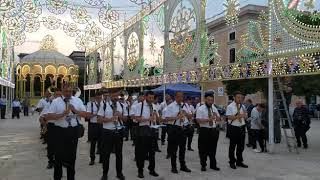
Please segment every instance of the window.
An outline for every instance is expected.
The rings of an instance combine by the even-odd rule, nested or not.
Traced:
[[[229,41],[232,41],[236,39],[236,35],[235,32],[231,32],[230,34],[229,32]]]
[[[236,55],[236,51],[235,48],[231,48],[229,51],[229,61],[230,63],[234,63],[235,61],[236,56],[234,55]]]

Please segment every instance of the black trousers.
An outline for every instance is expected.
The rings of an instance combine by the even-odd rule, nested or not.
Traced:
[[[23,108],[24,112],[24,116],[28,116],[29,110],[29,108],[27,107],[25,107]]]
[[[245,143],[245,126],[239,127],[230,125],[232,126],[228,127],[231,128],[230,131],[230,138],[229,153],[229,163],[231,164],[238,163],[242,163],[243,161],[243,154]],[[236,150],[236,154],[237,158],[235,158],[235,152]]]
[[[215,167],[217,166],[216,157],[217,144],[219,137],[219,130],[215,128],[207,128],[203,127],[199,129],[198,146],[200,159],[200,163],[202,167],[206,167],[207,165],[206,161],[208,156],[210,160],[210,167]]]
[[[93,162],[95,160],[96,146],[99,152],[100,151],[101,145],[100,140],[101,142],[101,137],[102,125],[97,123],[89,123],[88,126],[88,138],[90,142],[90,158]]]
[[[48,123],[47,128],[47,141],[46,139],[47,145],[47,151],[48,163],[51,164],[49,163],[54,163],[55,155],[55,148],[56,144],[55,146],[56,140],[55,142],[57,127],[52,123]]]
[[[127,139],[125,140],[128,140],[130,135],[131,139],[132,139],[132,124],[133,122],[131,118],[127,118],[129,119],[125,122],[124,121],[125,131],[124,137]]]
[[[1,119],[5,119],[6,110],[6,106],[1,105],[0,109],[1,111]]]
[[[252,131],[250,122],[247,122],[246,126],[248,134],[248,144],[254,146],[255,142],[254,135],[253,129]]]
[[[136,122],[132,122],[131,131],[130,129],[131,140],[132,138],[134,145],[135,143],[135,142],[137,134],[138,128],[139,128],[139,124]]]
[[[62,166],[66,167],[67,169],[67,180],[75,180],[75,165],[77,149],[78,141],[78,131],[77,127],[73,127],[65,128],[56,127],[55,142],[55,151],[54,172],[54,180],[61,180],[62,176]]]
[[[17,117],[19,120],[20,116],[20,108],[18,107],[13,107],[12,114],[12,119],[15,117]]]
[[[161,142],[164,143],[166,139],[167,127],[168,126],[163,126],[161,129]]]
[[[168,136],[168,146],[169,154],[171,158],[171,165],[173,169],[176,169],[177,167],[176,161],[178,148],[179,148],[179,155],[180,167],[185,167],[186,165],[185,159],[186,143],[186,137],[184,131],[182,127],[172,125],[168,125],[168,130],[167,128]]]
[[[303,144],[305,146],[307,146],[308,145],[306,133],[306,131],[304,127],[295,127],[294,130],[295,130],[295,134],[298,146],[301,146],[301,139]]]
[[[142,173],[144,168],[144,163],[147,159],[147,157],[149,161],[149,165],[148,167],[149,171],[154,171],[155,167],[155,145],[154,136],[151,134],[147,136],[143,136],[141,132],[140,134],[139,131],[143,131],[143,128],[148,128],[144,126],[137,127],[137,129],[138,132],[135,141],[135,151],[136,165],[138,169],[138,172]]]
[[[264,141],[264,135],[265,133],[263,129],[260,130],[256,129],[252,129],[251,132],[252,130],[253,139],[254,139],[252,143],[253,149],[256,149],[257,147],[257,146],[256,142],[258,141],[260,147],[262,152],[264,152],[265,148]]]
[[[121,133],[111,130],[103,129],[102,132],[102,140],[103,138],[102,145],[102,150],[100,153],[101,159],[102,157],[103,167],[103,173],[106,177],[108,175],[110,159],[110,155],[114,150],[116,157],[116,167],[117,175],[121,175],[122,173],[122,164],[123,158],[122,154],[123,142],[123,136]]]
[[[191,125],[187,125],[189,126],[185,127],[187,140],[187,148],[190,149],[191,149],[192,142],[194,134],[194,127]]]

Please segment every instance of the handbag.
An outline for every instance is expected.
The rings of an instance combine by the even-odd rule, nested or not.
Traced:
[[[229,138],[230,138],[231,132],[231,126],[233,125],[231,125],[233,121],[233,119],[230,124],[227,119],[227,124],[226,137]]]
[[[78,138],[82,138],[84,135],[85,131],[85,127],[81,124],[79,123],[78,118],[76,118],[77,124],[77,136]]]

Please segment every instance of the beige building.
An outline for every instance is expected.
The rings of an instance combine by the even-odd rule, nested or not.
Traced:
[[[241,45],[240,38],[243,34],[247,33],[248,27],[248,23],[253,20],[257,20],[259,16],[262,11],[267,12],[267,7],[263,6],[251,5],[247,5],[240,9],[239,18],[239,22],[233,27],[226,25],[225,17],[221,17],[212,21],[207,23],[208,35],[214,35],[214,42],[219,44],[218,52],[221,57],[220,64],[225,64],[234,63],[236,60],[236,52],[240,49]],[[215,93],[216,104],[224,106],[228,104],[229,97],[226,91],[225,93],[225,88],[222,82],[217,81],[205,84],[204,90],[213,90]],[[263,97],[262,93],[257,93],[253,95],[247,95],[254,100],[254,103],[260,103]]]

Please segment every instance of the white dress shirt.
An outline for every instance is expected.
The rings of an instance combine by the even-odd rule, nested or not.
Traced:
[[[130,112],[129,107],[129,105],[127,101],[123,101],[125,102],[119,102],[121,106],[123,114],[121,115],[126,116],[128,116],[130,114],[129,110]]]
[[[42,109],[42,111],[45,107],[46,106],[49,104],[50,104],[50,103],[49,99],[43,98],[41,99],[40,99],[36,107],[36,109]]]
[[[141,116],[145,119],[150,119],[150,114],[152,114],[152,112],[150,112],[150,108],[148,104],[145,99],[145,101],[142,103],[142,102],[139,103],[134,106],[133,107],[134,116]],[[150,120],[145,122],[139,122],[139,126],[150,126],[151,124]],[[152,109],[154,112],[155,108],[153,102],[152,105]],[[142,109],[142,104],[143,104],[143,108]],[[142,115],[141,113],[142,110]]]
[[[237,106],[235,102],[233,102],[227,106],[226,115],[227,116],[235,116],[237,114],[238,110]],[[231,125],[240,127],[245,125],[245,119],[243,118],[241,118],[241,123],[240,121],[236,119],[237,120],[233,120]],[[241,105],[240,112],[240,114],[244,114],[246,113],[245,108],[245,106],[243,105]],[[228,120],[229,123],[231,123],[231,120]]]
[[[66,104],[64,101],[64,97],[60,97],[53,100],[49,108],[49,112],[47,113],[62,114],[63,114],[67,107],[66,108]],[[77,115],[70,112],[71,113],[67,116],[69,117],[64,117],[60,119],[54,121],[55,126],[58,126],[63,128],[67,128],[69,125],[68,121],[67,123],[67,118],[68,118],[72,119],[70,121],[71,126],[74,127],[78,125],[78,122],[81,123],[80,119]],[[85,112],[86,110],[86,109],[82,101],[77,98],[73,96],[72,96],[69,101],[70,105],[72,105],[77,111],[81,111]],[[78,121],[77,123],[77,119],[78,117]]]
[[[251,112],[251,117],[250,115],[251,123],[251,129],[260,130],[261,128],[261,114],[257,109],[257,107],[254,107]]]
[[[196,118],[197,120],[202,119],[209,119],[209,115],[208,108],[206,104],[202,104],[204,105],[201,105],[198,109],[196,113]],[[211,128],[215,128],[217,125],[215,121],[213,121],[213,125],[211,126],[210,127],[209,122],[203,123],[199,123],[200,127]],[[213,116],[213,113],[216,113],[219,118],[220,116],[220,115],[218,111],[214,105],[211,106],[212,114]]]
[[[101,108],[101,103],[99,103],[95,101],[93,102],[91,101],[87,103],[87,112],[94,114],[96,116],[91,117],[90,120],[91,123],[97,123],[97,118],[96,114],[97,116],[99,109],[100,106]]]
[[[114,113],[112,107],[112,103],[113,102],[109,101],[104,103],[103,104],[99,110],[98,113],[98,115],[106,118],[112,118]],[[103,128],[106,129],[110,130],[121,129],[122,127],[118,120],[116,126],[113,121],[109,121],[111,122],[107,122],[103,123]],[[116,111],[120,112],[122,115],[122,108],[119,102],[116,102]]]
[[[16,100],[18,101],[13,101],[12,103],[12,107],[19,107],[20,109],[21,105],[20,101]]]
[[[174,102],[167,106],[165,112],[164,110],[164,115],[163,117],[165,118],[178,117],[178,115],[180,111],[180,106],[175,100]],[[166,124],[181,126],[183,126],[186,121],[188,121],[187,117],[186,117],[183,122],[183,124],[178,118],[174,121],[170,121]],[[185,106],[182,102],[181,106],[183,106],[182,109],[183,110],[187,113],[189,114],[191,112],[187,109],[186,104]]]

